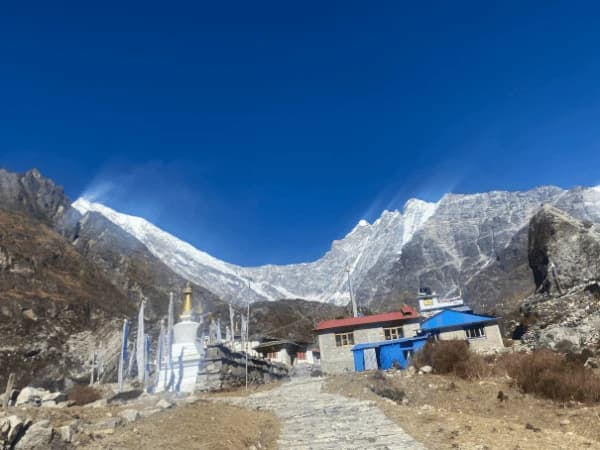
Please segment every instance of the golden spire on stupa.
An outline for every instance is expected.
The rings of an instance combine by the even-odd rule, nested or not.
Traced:
[[[184,294],[185,298],[183,310],[181,316],[182,320],[184,318],[191,318],[192,312],[192,290],[191,286],[189,282],[188,281],[184,290]]]

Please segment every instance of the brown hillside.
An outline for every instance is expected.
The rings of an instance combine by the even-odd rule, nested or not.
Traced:
[[[87,351],[86,342],[80,342],[69,354],[67,342],[71,336],[73,346],[77,334],[90,330],[106,331],[107,324],[112,320],[133,313],[126,298],[89,262],[81,255],[61,236],[46,225],[22,213],[0,211],[0,335],[2,339],[0,347],[0,386],[4,385],[8,371],[16,371],[18,384],[60,385],[70,376],[80,375],[85,357],[81,352]]]

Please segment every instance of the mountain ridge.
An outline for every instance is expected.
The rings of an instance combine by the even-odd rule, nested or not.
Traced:
[[[362,218],[345,237],[333,241],[329,250],[318,260],[297,264],[244,267],[222,261],[157,227],[144,219],[119,213],[103,205],[79,199],[72,206],[81,212],[94,211],[103,213],[147,246],[152,253],[178,274],[212,291],[225,300],[236,302],[274,300],[297,298],[341,305],[349,303],[347,266],[354,292],[362,305],[381,304],[383,309],[394,307],[398,303],[409,300],[423,284],[450,295],[466,287],[467,296],[473,296],[486,273],[502,273],[512,276],[511,271],[519,267],[522,290],[531,274],[522,274],[523,253],[500,271],[489,271],[505,257],[513,258],[510,246],[523,245],[523,238],[513,241],[539,207],[546,203],[554,204],[579,218],[600,221],[600,187],[577,187],[567,190],[552,186],[541,186],[527,191],[494,191],[472,194],[446,194],[436,203],[410,198],[401,210],[385,211],[371,224]],[[484,304],[496,303],[507,289],[488,290],[490,297]]]

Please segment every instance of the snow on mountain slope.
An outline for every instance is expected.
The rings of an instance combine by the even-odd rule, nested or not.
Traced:
[[[362,219],[343,239],[333,242],[331,249],[320,259],[314,262],[279,266],[273,265],[246,268],[224,262],[202,251],[164,231],[142,218],[119,213],[101,204],[89,202],[85,199],[79,199],[72,206],[83,215],[91,211],[99,213],[142,242],[151,252],[178,274],[209,289],[226,300],[237,301],[277,300],[284,298],[299,298],[346,305],[349,300],[346,267],[350,267],[352,283],[359,286],[369,270],[382,258],[396,258],[401,252],[402,248],[435,211],[436,204],[413,199],[406,203],[403,213],[385,211],[373,225]]]
[[[362,219],[343,239],[333,241],[331,248],[318,260],[307,263],[276,266],[242,267],[224,262],[167,233],[143,219],[119,213],[105,206],[80,199],[72,205],[83,214],[95,210],[138,239],[157,257],[179,275],[207,288],[225,300],[237,302],[299,298],[343,305],[349,302],[346,267],[350,268],[352,285],[361,304],[382,304],[414,292],[421,286],[428,286],[445,294],[464,286],[491,264],[498,263],[499,256],[542,204],[550,203],[580,219],[600,222],[600,188],[576,188],[566,191],[550,185],[523,192],[496,191],[474,194],[446,194],[437,204],[414,199],[409,200],[401,211],[385,211],[371,224]]]

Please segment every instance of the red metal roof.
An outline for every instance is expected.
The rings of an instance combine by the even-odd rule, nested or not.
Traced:
[[[321,331],[329,329],[350,327],[383,322],[388,322],[406,320],[418,318],[419,316],[418,312],[409,306],[404,304],[400,311],[359,317],[354,317],[323,321],[318,323],[318,324],[314,331]]]

